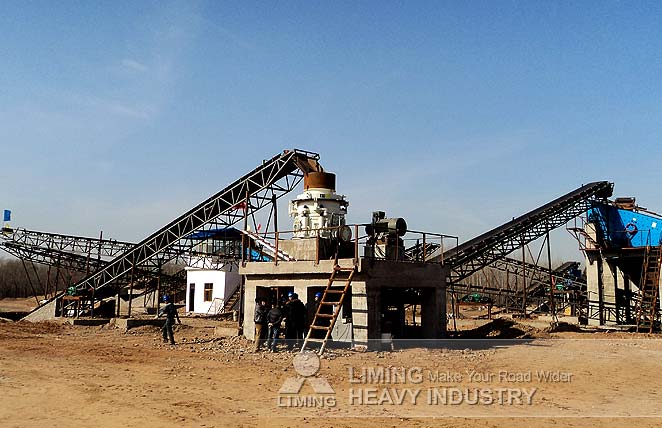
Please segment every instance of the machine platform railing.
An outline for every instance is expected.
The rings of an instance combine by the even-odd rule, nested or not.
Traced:
[[[443,264],[445,259],[432,256],[458,245],[458,237],[436,233],[408,230],[400,235],[391,235],[377,236],[362,232],[370,224],[351,224],[347,225],[318,228],[304,231],[298,230],[290,230],[260,233],[248,230],[242,232],[252,241],[252,247],[245,249],[245,262],[268,262],[276,264],[293,261],[312,261],[318,264],[320,260],[333,259],[353,259],[357,264],[359,258],[399,262],[432,263]]]

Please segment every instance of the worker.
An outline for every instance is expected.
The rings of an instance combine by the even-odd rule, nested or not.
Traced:
[[[320,292],[316,292],[314,296],[314,300],[307,303],[306,306],[308,313],[309,319],[313,320],[312,319],[316,313],[320,304],[322,293]]]
[[[314,301],[309,301],[306,305],[306,309],[311,324],[315,317],[315,316],[319,309],[321,301],[322,296],[322,292],[316,292],[314,296]],[[317,325],[326,327],[329,326],[329,322],[328,318],[317,318]],[[321,330],[313,331],[310,337],[318,339],[322,338],[326,335]],[[308,329],[311,327],[308,325]]]
[[[285,335],[288,351],[291,351],[295,346],[297,348],[303,344],[303,336],[306,325],[307,317],[305,305],[299,299],[297,293],[290,292],[288,295],[288,301],[285,307],[286,327],[286,333]]]
[[[175,305],[171,301],[170,297],[167,295],[163,295],[163,301],[165,304],[159,311],[157,317],[166,316],[166,320],[162,328],[163,339],[164,343],[168,343],[168,338],[171,345],[175,345],[176,343],[174,339],[173,326],[176,318],[178,324],[181,324]]]
[[[265,298],[261,298],[256,300],[256,304],[254,316],[255,328],[254,352],[258,352],[262,344],[267,333],[267,329],[263,327],[267,324],[267,318],[270,308]]]
[[[283,318],[283,312],[275,301],[267,315],[268,332],[267,343],[267,348],[272,352],[277,352],[277,347],[278,337],[280,333],[281,325]]]

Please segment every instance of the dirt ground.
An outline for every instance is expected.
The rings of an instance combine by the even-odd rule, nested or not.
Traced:
[[[40,296],[37,298],[33,297],[27,298],[18,298],[14,299],[10,298],[6,298],[0,299],[0,312],[27,312],[32,310],[36,307],[38,303],[38,299],[42,299],[44,296]]]
[[[214,328],[224,323],[219,321],[183,318],[176,332],[177,346],[163,345],[158,327],[145,326],[124,331],[111,326],[83,327],[60,323],[0,322],[0,420],[3,427],[91,426],[102,427],[219,427],[284,427],[310,425],[321,427],[471,426],[486,427],[573,427],[616,426],[657,427],[662,425],[662,340],[652,336],[617,333],[551,333],[496,320],[491,337],[525,337],[529,339],[451,342],[441,349],[397,349],[391,352],[361,352],[331,349],[320,362],[319,374],[306,378],[299,393],[279,391],[289,381],[310,375],[294,369],[295,353],[252,352],[252,344],[238,337],[214,337]],[[500,400],[474,403],[469,395],[454,401],[438,394],[481,390]],[[311,379],[321,380],[333,389],[333,394],[325,395],[316,390]],[[536,388],[530,402],[509,391],[532,391]],[[566,379],[544,379],[546,373],[553,373]],[[391,379],[377,377],[379,373],[392,373]],[[310,396],[314,405],[300,405]],[[320,397],[333,397],[333,401],[322,401]]]

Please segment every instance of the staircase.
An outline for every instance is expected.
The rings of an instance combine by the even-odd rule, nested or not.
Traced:
[[[296,260],[286,252],[279,249],[277,250],[275,246],[263,237],[251,231],[245,230],[240,231],[251,239],[256,243],[262,246],[263,252],[270,256],[279,260],[290,261],[294,261]]]
[[[655,327],[657,316],[657,305],[659,288],[660,270],[660,266],[662,262],[662,246],[647,246],[643,266],[641,279],[639,287],[639,297],[636,308],[637,333],[638,332],[647,328],[652,333]]]
[[[349,288],[356,270],[356,266],[349,268],[343,268],[336,264],[321,298],[301,350],[302,353],[310,343],[321,343],[318,355],[322,355],[325,349]],[[344,286],[342,290],[332,288],[336,282],[344,282]],[[322,336],[315,333],[320,332],[324,334],[324,339],[314,336]],[[327,310],[331,307],[331,311]]]
[[[584,228],[578,227],[568,227],[567,229],[575,238],[579,242],[581,250],[591,249],[595,249],[599,248],[599,244],[597,242]],[[581,238],[584,238],[583,242]]]
[[[441,245],[436,243],[426,243],[425,246],[419,242],[418,243],[410,247],[405,250],[405,259],[415,261],[420,261],[427,260],[436,252],[441,248]]]
[[[222,313],[226,313],[231,312],[233,307],[236,305],[240,298],[242,293],[241,294],[242,286],[238,285],[234,290],[224,301]]]

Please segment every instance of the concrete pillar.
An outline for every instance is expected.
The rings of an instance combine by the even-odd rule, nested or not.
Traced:
[[[368,346],[368,303],[366,291],[366,283],[362,281],[352,281],[352,312],[354,345]]]
[[[614,309],[616,308],[616,296],[617,280],[619,272],[617,267],[611,262],[603,260],[602,269],[602,283],[603,297],[602,299],[604,307],[604,324],[614,324],[617,320],[614,313]]]
[[[298,295],[299,299],[305,304],[307,303],[307,291],[308,285],[299,283],[294,285],[294,293]]]
[[[366,284],[368,329],[368,338],[371,342],[369,344],[369,349],[377,349],[380,347],[382,330],[381,329],[381,316],[382,312],[381,303],[381,288],[372,286],[372,287]]]
[[[430,287],[422,289],[422,315],[421,322],[422,330],[422,335],[424,339],[439,339],[444,336],[446,329],[446,309],[445,294],[443,287]]]
[[[616,320],[617,324],[629,324],[633,322],[632,313],[632,295],[631,291],[633,285],[629,276],[625,273],[616,265],[615,286],[616,286],[617,306],[617,315]]]
[[[444,282],[443,286],[437,287],[435,290],[437,305],[437,310],[439,315],[438,322],[439,320],[440,332],[437,337],[444,338],[446,337],[447,327],[447,315],[446,311],[447,307],[446,301],[445,282]]]
[[[422,337],[425,339],[434,339],[440,337],[439,314],[438,301],[435,290],[434,288],[423,288],[421,291],[422,296],[421,313],[421,317]]]
[[[243,329],[244,338],[245,337],[250,340],[254,340],[255,336],[255,325],[254,321],[256,292],[256,283],[247,280],[245,284],[244,297]]]
[[[602,310],[602,292],[601,287],[602,281],[600,277],[602,269],[601,265],[602,261],[599,251],[590,251],[595,249],[589,240],[586,240],[585,262],[586,268],[588,308],[587,306],[588,325],[601,325],[596,313]],[[586,223],[584,227],[585,232],[594,240],[598,239],[596,228],[592,223]],[[590,317],[594,314],[593,318]]]
[[[602,263],[598,253],[594,252],[587,252],[586,257],[587,294],[589,302],[588,303],[588,325],[600,325],[599,320],[595,316],[591,318],[591,314],[597,313],[600,309],[600,303],[599,303],[601,291],[600,289],[601,281],[599,278],[600,273],[599,264]]]

